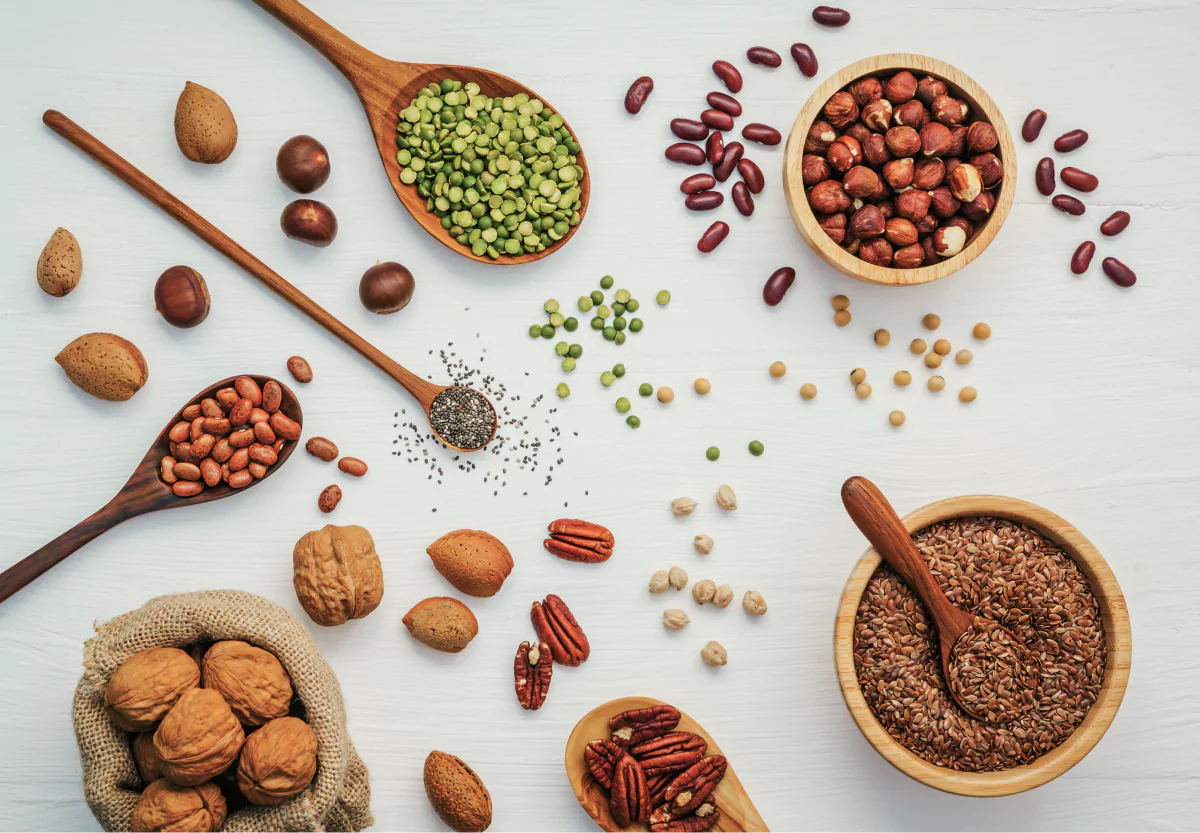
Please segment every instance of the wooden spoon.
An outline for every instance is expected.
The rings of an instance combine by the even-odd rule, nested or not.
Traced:
[[[93,158],[136,191],[280,296],[394,379],[420,403],[428,419],[433,400],[442,392],[454,386],[439,386],[414,374],[380,351],[219,229],[91,134],[60,112],[48,109],[43,116],[43,122],[55,132]],[[458,447],[448,442],[434,428],[433,433],[446,446],[462,452],[478,450]],[[490,441],[496,431],[495,409],[492,405],[494,418]]]
[[[408,63],[386,59],[364,48],[337,30],[296,0],[253,0],[300,36],[331,62],[349,80],[364,108],[387,175],[402,205],[429,234],[459,255],[488,264],[513,265],[536,261],[561,249],[582,224],[589,202],[591,180],[582,150],[575,156],[585,173],[578,183],[580,190],[579,223],[569,229],[563,239],[539,252],[496,258],[474,255],[470,248],[457,243],[436,215],[426,210],[426,201],[415,188],[399,181],[400,166],[396,159],[396,130],[400,112],[407,107],[423,87],[446,78],[477,83],[484,94],[494,97],[524,93],[541,101],[561,116],[561,112],[533,90],[502,74],[469,66]],[[564,119],[564,125],[573,136],[579,137]]]
[[[159,475],[162,458],[170,454],[169,430],[181,420],[184,408],[214,394],[219,389],[231,386],[237,377],[231,377],[213,384],[190,399],[166,424],[121,490],[110,502],[86,519],[0,574],[0,603],[5,600],[93,539],[125,520],[154,511],[210,502],[246,492],[269,478],[279,470],[297,447],[297,442],[287,442],[279,453],[276,463],[267,468],[266,475],[236,490],[224,483],[206,489],[194,497],[177,497]],[[283,393],[280,411],[302,426],[303,416],[299,403],[294,394],[284,383],[278,381]],[[251,375],[261,388],[272,377]]]
[[[843,504],[855,524],[887,563],[916,594],[934,621],[939,639],[942,672],[945,680],[950,681],[951,651],[957,640],[979,620],[1005,631],[1016,644],[1023,646],[1023,642],[1008,630],[984,616],[968,614],[952,604],[940,587],[898,515],[879,489],[866,478],[855,476],[844,482],[841,492]],[[947,689],[958,705],[968,714],[980,720],[987,720],[988,716],[962,700],[955,686],[947,685]]]
[[[579,803],[603,831],[631,830],[644,831],[647,827],[640,825],[623,828],[616,826],[609,809],[609,793],[594,780],[584,760],[584,748],[593,740],[610,738],[609,721],[616,715],[629,710],[665,704],[661,701],[647,697],[625,697],[604,703],[586,714],[576,725],[567,741],[565,759],[567,774]],[[721,818],[712,829],[718,831],[768,831],[766,824],[754,806],[737,776],[730,762],[724,777],[712,795],[721,813]],[[676,731],[692,731],[707,742],[707,755],[723,754],[712,737],[691,717],[683,712]]]

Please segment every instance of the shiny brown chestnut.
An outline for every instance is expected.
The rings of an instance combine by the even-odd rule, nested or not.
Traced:
[[[327,180],[330,174],[330,163],[328,154],[324,145],[310,135],[297,135],[286,141],[278,152],[276,162],[277,173],[281,181],[289,188],[297,193],[308,194],[320,188]]]
[[[367,269],[360,278],[359,291],[360,300],[365,308],[377,314],[392,314],[404,308],[412,299],[415,289],[415,281],[410,271],[401,264],[394,262],[379,262]]]
[[[325,204],[315,200],[301,199],[289,203],[282,212],[280,222],[281,229],[288,238],[317,247],[326,247],[332,243],[337,233],[337,220],[332,210]]]
[[[157,279],[154,290],[155,308],[169,324],[179,328],[191,328],[203,322],[209,313],[210,305],[210,297],[203,277],[192,268],[178,264],[166,270]]]

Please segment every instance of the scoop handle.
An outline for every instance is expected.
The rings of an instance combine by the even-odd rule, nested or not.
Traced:
[[[257,4],[302,38],[334,65],[355,85],[364,74],[363,70],[381,62],[382,58],[346,36],[297,0],[253,0]]]

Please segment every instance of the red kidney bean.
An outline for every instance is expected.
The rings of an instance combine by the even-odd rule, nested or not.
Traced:
[[[688,195],[695,194],[712,189],[716,184],[716,180],[712,175],[705,173],[698,173],[685,178],[680,185],[681,192]]]
[[[665,151],[666,158],[672,161],[690,165],[702,165],[706,159],[705,150],[697,145],[685,142],[671,144]]]
[[[757,194],[763,190],[764,186],[764,178],[761,169],[751,160],[747,158],[743,158],[738,163],[737,168],[742,178],[751,192]]]
[[[733,186],[731,194],[733,203],[739,212],[744,216],[751,216],[754,210],[754,202],[749,190],[745,182],[739,181]]]
[[[818,6],[812,10],[812,19],[819,24],[832,27],[840,27],[846,25],[850,20],[851,16],[849,12],[839,8],[827,6]]]
[[[1073,167],[1066,167],[1061,170],[1060,177],[1064,184],[1078,191],[1085,192],[1090,192],[1095,190],[1098,185],[1098,178],[1094,175]]]
[[[1102,263],[1102,268],[1104,272],[1110,279],[1114,283],[1120,287],[1127,288],[1131,287],[1136,283],[1137,279],[1136,274],[1127,266],[1117,259],[1112,257],[1106,257]]]
[[[796,273],[794,268],[788,267],[782,267],[771,274],[763,288],[763,299],[768,306],[775,306],[779,304],[795,280]]]
[[[1035,174],[1035,180],[1038,191],[1045,196],[1049,196],[1055,191],[1055,170],[1053,158],[1045,157],[1037,163]]]
[[[1061,153],[1071,152],[1077,149],[1086,143],[1089,137],[1086,131],[1079,129],[1075,129],[1064,134],[1056,139],[1054,143],[1054,149]]]
[[[734,141],[725,146],[722,162],[714,167],[714,174],[718,182],[725,182],[729,177],[744,154],[744,147],[741,143]]]
[[[678,138],[690,141],[697,141],[705,139],[709,134],[710,131],[708,126],[699,121],[682,118],[675,118],[670,123],[670,129]]]
[[[1074,216],[1079,216],[1085,213],[1086,207],[1081,201],[1068,195],[1061,194],[1056,196],[1052,199],[1053,206],[1059,210]]]
[[[1071,259],[1071,270],[1074,274],[1079,275],[1085,273],[1089,268],[1096,249],[1095,243],[1091,241],[1084,241],[1075,251]]]
[[[628,113],[633,114],[639,113],[654,87],[653,79],[648,76],[641,76],[632,83],[625,96],[624,105]]]
[[[708,138],[706,145],[706,157],[708,162],[712,165],[718,165],[722,160],[724,155],[723,134],[718,131],[714,131]]]
[[[743,80],[741,75],[737,68],[727,61],[719,60],[712,63],[712,68],[714,72],[727,88],[731,92],[736,94],[741,91],[743,84]]]
[[[698,250],[704,253],[711,253],[725,239],[729,231],[729,227],[727,223],[720,221],[716,221],[708,228],[700,238],[697,245]]]
[[[764,124],[758,123],[749,123],[744,126],[742,130],[742,136],[751,141],[766,145],[778,145],[781,140],[781,135],[779,131],[774,128]]]
[[[800,70],[807,77],[813,77],[817,74],[818,68],[818,62],[814,52],[810,46],[804,43],[794,43],[790,49],[790,54]]]
[[[743,109],[741,104],[733,97],[724,93],[715,91],[709,93],[706,98],[708,104],[712,107],[725,112],[735,117],[742,115]]]
[[[685,198],[685,205],[689,210],[698,211],[705,211],[715,209],[723,203],[724,199],[724,195],[718,191],[706,191],[691,195]]]
[[[1026,142],[1031,143],[1038,138],[1047,118],[1046,112],[1040,109],[1034,109],[1029,113],[1024,122],[1022,129],[1022,137]]]
[[[734,124],[733,116],[726,112],[716,109],[706,109],[700,114],[701,121],[713,129],[725,131],[732,131]]]
[[[1119,234],[1128,227],[1131,219],[1130,214],[1124,211],[1117,211],[1104,221],[1100,227],[1100,230],[1103,235],[1111,237]]]
[[[766,47],[758,46],[747,49],[747,59],[753,64],[776,68],[781,66],[782,60],[779,54],[773,50]]]

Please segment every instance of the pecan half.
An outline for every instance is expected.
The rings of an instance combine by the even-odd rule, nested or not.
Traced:
[[[606,789],[611,789],[612,776],[615,765],[626,753],[615,744],[606,740],[596,740],[587,744],[584,751],[584,759],[589,771],[596,782]],[[667,783],[661,783],[660,791],[666,787]]]
[[[530,616],[533,626],[541,641],[547,643],[550,648],[554,661],[567,666],[577,666],[585,662],[590,653],[590,646],[585,635],[563,600],[556,595],[550,594],[540,603],[533,603]]]
[[[527,710],[537,710],[543,705],[550,685],[553,666],[551,648],[544,642],[534,643],[522,642],[518,649],[514,663],[514,681],[517,698],[522,707]]]
[[[626,711],[613,717],[609,723],[613,742],[622,747],[633,746],[670,731],[677,726],[681,718],[680,712],[674,707],[666,704]]]
[[[605,527],[582,520],[560,519],[547,525],[551,537],[543,541],[545,549],[551,553],[566,560],[579,562],[598,563],[605,561],[611,556],[615,540],[613,534]]]
[[[648,776],[647,780],[649,800],[649,806],[656,807],[664,803],[664,797],[665,791],[675,776],[675,772],[664,772],[654,776]]]
[[[686,769],[702,758],[707,747],[706,741],[694,733],[686,732],[673,732],[652,739],[628,749],[629,754],[638,760],[647,775],[651,776],[666,772],[675,772]]]
[[[698,833],[709,830],[717,824],[721,817],[719,809],[713,803],[704,803],[693,814],[682,818],[678,818],[672,814],[669,805],[662,805],[652,813],[649,819],[649,829],[655,833]]]
[[[722,756],[716,755],[703,758],[675,777],[667,786],[663,794],[664,800],[675,816],[687,816],[707,801],[724,776],[727,768],[727,760]]]
[[[646,775],[636,760],[625,753],[614,768],[610,792],[610,810],[614,821],[618,827],[625,828],[635,823],[645,824],[649,815],[649,809]]]

